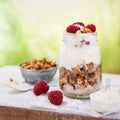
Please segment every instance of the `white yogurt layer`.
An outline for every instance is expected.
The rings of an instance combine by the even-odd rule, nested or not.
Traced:
[[[60,63],[59,61],[60,66],[64,66],[65,68],[70,69],[78,65],[79,64],[81,64],[85,62],[85,63],[89,63],[92,62],[96,64],[97,65],[99,65],[101,62],[101,52],[99,48],[94,46],[92,47],[84,48],[86,47],[76,48],[70,48],[70,49],[65,46],[61,49],[60,54]]]
[[[94,92],[99,89],[99,86],[101,85],[97,84],[96,88],[93,87],[89,85],[86,87],[82,89],[77,89],[75,90],[72,85],[71,87],[69,84],[65,84],[67,85],[64,85],[64,87],[63,91],[66,93],[77,95],[80,95],[89,96],[90,93]]]
[[[64,45],[60,51],[60,59],[59,57],[60,62],[60,66],[63,66],[67,68],[67,69],[71,69],[73,67],[77,66],[78,64],[82,64],[83,62],[88,63],[93,62],[98,65],[101,64],[101,52],[100,48],[96,45],[97,42],[96,37],[96,33],[85,33],[79,34],[77,35],[65,32],[63,38],[64,36]],[[75,47],[75,45],[80,45],[80,43],[83,39],[90,42],[90,45],[84,45],[80,47]]]
[[[97,33],[96,32],[92,33],[77,33],[79,34],[75,33],[77,34],[73,33],[64,32],[63,35],[63,40],[66,45],[70,47],[73,47],[75,43],[76,44],[79,44],[81,40],[82,42],[84,40],[90,42],[90,45],[96,45],[97,43]]]

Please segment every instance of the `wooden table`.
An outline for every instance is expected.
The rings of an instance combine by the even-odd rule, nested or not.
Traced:
[[[101,118],[103,117],[98,118],[85,116],[73,114],[68,114],[53,112],[46,111],[36,110],[22,108],[12,107],[0,106],[0,120],[112,120],[114,119]]]
[[[49,107],[49,102],[48,104],[48,108],[47,110],[47,104],[45,109],[40,109],[42,104],[38,105],[39,106],[38,108],[34,107],[30,107],[31,104],[28,104],[27,104],[26,100],[29,103],[29,99],[31,100],[30,102],[35,100],[35,102],[38,100],[40,100],[40,102],[45,100],[46,103],[42,106],[42,108],[44,108],[44,105],[47,103],[46,97],[45,95],[39,98],[34,96],[31,91],[30,91],[26,93],[17,93],[13,94],[13,90],[10,94],[6,93],[12,88],[9,88],[4,86],[0,86],[0,120],[117,120],[115,117],[115,119],[112,117],[107,116],[109,117],[94,116],[92,108],[89,107],[89,113],[88,115],[79,113],[80,111],[77,113],[77,112],[76,108],[74,113],[74,107],[72,111],[72,107],[70,108],[68,112],[63,111],[63,112],[58,109],[64,110],[60,108],[53,107],[53,109],[52,111],[51,109],[52,107]],[[9,77],[13,77],[17,79],[21,79],[20,73],[17,66],[6,66],[1,68],[0,69],[0,80],[6,79]],[[109,74],[107,75],[103,75],[104,79],[106,79],[110,78],[110,79],[114,78],[114,80],[116,79],[120,79],[120,75],[113,75]],[[65,97],[63,107],[66,102],[70,102],[74,101],[79,103],[80,102],[79,100],[72,99],[68,98]],[[107,83],[103,83],[104,86]],[[3,77],[5,74],[5,78]],[[43,100],[40,98],[44,98]],[[9,101],[9,103],[6,102]],[[23,99],[22,97],[23,94]],[[120,119],[119,117],[118,120]],[[54,89],[53,87],[52,89]],[[26,99],[25,97],[26,95]],[[66,107],[68,107],[67,105]],[[83,105],[82,107],[84,107]],[[66,110],[68,110],[67,108]],[[90,110],[91,108],[91,112]],[[88,102],[89,104],[89,101]],[[22,104],[23,103],[25,104]],[[54,109],[55,108],[55,111]],[[86,109],[87,111],[87,108]],[[84,114],[84,111],[83,112]]]

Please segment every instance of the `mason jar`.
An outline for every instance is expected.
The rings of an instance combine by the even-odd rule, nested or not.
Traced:
[[[101,58],[101,50],[99,46],[97,44],[97,34],[96,32],[88,33],[77,34],[69,33],[65,31],[63,34],[63,46],[60,50],[59,59],[59,66],[60,64],[59,73],[59,81],[60,87],[64,94],[65,95],[69,97],[76,98],[88,98],[91,93],[96,91],[100,88],[101,84],[102,75]]]

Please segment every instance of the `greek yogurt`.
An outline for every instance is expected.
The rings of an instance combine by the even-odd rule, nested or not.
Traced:
[[[101,90],[94,93],[90,94],[90,98],[91,104],[94,110],[101,113],[114,112],[116,112],[120,110],[120,94],[119,92],[108,89],[104,89],[106,90]]]

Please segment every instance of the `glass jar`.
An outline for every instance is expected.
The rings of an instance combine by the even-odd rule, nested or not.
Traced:
[[[90,33],[75,34],[66,32],[64,32],[63,37],[63,42],[64,42],[63,46],[60,51],[59,60],[59,66],[60,64],[59,73],[59,81],[60,87],[64,94],[67,96],[74,98],[88,98],[90,94],[91,93],[96,91],[100,88],[102,76],[101,57],[101,50],[97,44],[97,34],[96,32]]]

